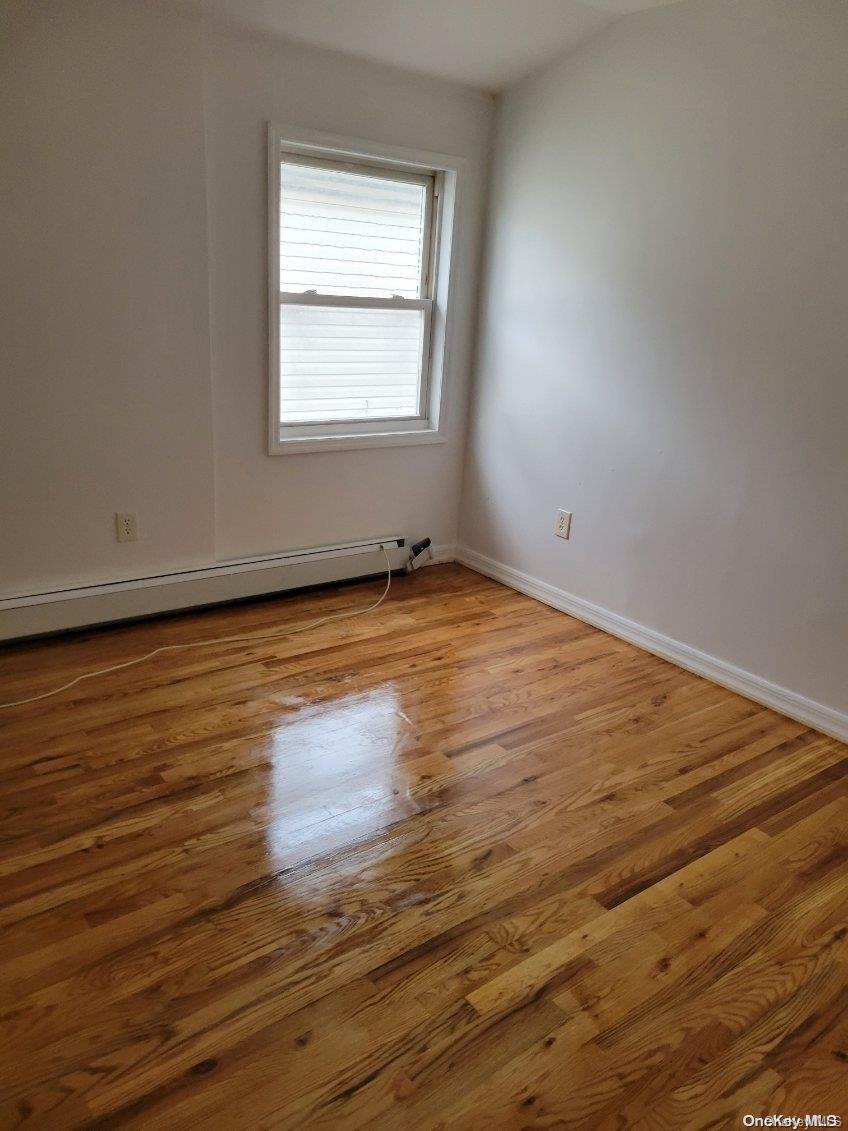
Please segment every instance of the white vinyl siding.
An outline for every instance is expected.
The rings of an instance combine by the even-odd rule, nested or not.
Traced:
[[[424,184],[351,173],[341,169],[303,166],[285,160],[281,165],[280,220],[280,290],[286,292],[303,292],[314,288],[319,294],[342,294],[379,297],[421,298],[421,284],[426,197]]]
[[[282,154],[279,169],[279,270],[280,428],[375,420],[418,420],[426,413],[426,389],[432,295],[429,275],[434,176]]]
[[[283,423],[339,420],[404,418],[415,417],[419,410],[418,396],[423,352],[424,312],[416,309],[395,310],[284,304],[281,308],[281,418]]]

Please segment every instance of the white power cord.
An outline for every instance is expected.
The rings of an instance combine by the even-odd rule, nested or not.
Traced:
[[[15,701],[0,703],[0,710],[11,707],[32,703],[60,693],[86,680],[91,679],[144,662],[162,653],[186,649],[222,645],[233,643],[252,642],[283,638],[298,633],[310,630],[335,620],[348,619],[375,611],[384,601],[390,590],[392,572],[390,559],[385,547],[381,545],[387,567],[386,585],[378,600],[366,608],[332,614],[311,622],[284,631],[267,634],[252,634],[160,646],[143,655],[106,668],[83,674],[58,687],[31,697]]]

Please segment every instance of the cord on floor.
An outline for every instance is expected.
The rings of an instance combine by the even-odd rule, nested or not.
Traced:
[[[56,695],[84,681],[142,663],[162,653],[194,648],[209,647],[226,644],[280,639],[321,626],[332,621],[348,619],[375,611],[385,600],[390,590],[392,574],[391,563],[385,546],[380,546],[386,560],[387,572],[385,588],[378,600],[366,608],[332,614],[293,628],[269,634],[251,634],[200,641],[194,641],[160,646],[141,656],[101,669],[83,674],[51,690],[26,698],[0,704],[0,710],[36,702]]]

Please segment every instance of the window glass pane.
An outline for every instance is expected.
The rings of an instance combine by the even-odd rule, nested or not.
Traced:
[[[285,160],[281,164],[280,219],[280,290],[301,293],[310,289],[325,294],[419,298],[420,292],[426,199],[424,185],[322,167],[301,166]]]
[[[281,379],[281,422],[286,424],[327,421],[417,416],[423,347],[424,312],[418,309],[387,310],[283,304],[280,309]]]

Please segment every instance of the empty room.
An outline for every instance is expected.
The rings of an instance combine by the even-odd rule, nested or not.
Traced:
[[[371,1130],[839,1128],[848,1112],[848,0],[0,0],[0,1128]]]

